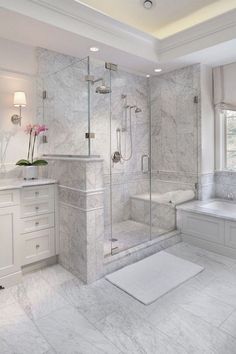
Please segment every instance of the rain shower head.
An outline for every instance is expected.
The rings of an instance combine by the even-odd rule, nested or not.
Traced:
[[[97,87],[95,91],[96,93],[103,94],[107,94],[111,92],[111,91],[110,87],[106,86],[105,83],[102,83],[102,85]]]

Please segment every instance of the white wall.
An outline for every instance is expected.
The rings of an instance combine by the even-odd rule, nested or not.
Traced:
[[[0,122],[0,173],[4,172],[9,169],[13,168],[16,161],[21,158],[25,158],[27,153],[27,147],[28,139],[24,132],[24,126],[30,122],[35,122],[36,112],[36,105],[35,101],[36,95],[36,81],[35,76],[37,69],[36,57],[34,48],[23,45],[0,38]],[[12,115],[18,113],[18,109],[13,106],[13,95],[14,91],[25,91],[27,100],[27,107],[22,109],[22,127],[17,126],[12,124],[10,120]]]

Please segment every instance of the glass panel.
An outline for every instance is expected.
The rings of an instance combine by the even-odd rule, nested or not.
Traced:
[[[83,59],[72,63],[66,63],[67,58],[71,61],[70,57],[64,56],[65,64],[61,69],[50,74],[44,77],[43,82],[43,89],[46,93],[46,97],[43,101],[43,118],[44,122],[48,127],[47,137],[48,143],[43,145],[43,154],[50,154],[73,155],[89,155],[88,142],[84,135],[88,132],[88,120],[89,116],[88,105],[89,100],[88,93],[88,84],[84,77],[88,74],[88,58]]]
[[[91,154],[102,156],[104,160],[105,214],[105,256],[117,253],[144,242],[150,240],[150,173],[148,169],[148,160],[150,141],[149,127],[147,83],[146,78],[119,70],[113,71],[105,69],[104,63],[91,60],[91,72],[95,81],[99,80],[91,86],[91,132],[95,133],[95,139],[91,139]],[[101,84],[105,90],[101,91]],[[143,157],[143,172],[142,168],[142,155]]]
[[[111,199],[112,229],[112,254],[120,252],[150,240],[150,173],[148,170],[150,140],[148,106],[148,94],[146,78],[120,70],[110,72],[111,78],[111,91],[110,120],[111,148],[110,155],[112,158],[110,187]]]
[[[176,212],[175,205],[186,200],[193,198],[196,185],[198,181],[198,104],[194,103],[194,97],[197,96],[197,90],[193,89],[189,83],[184,81],[184,69],[179,71],[161,75],[150,79],[151,101],[151,144],[152,156],[151,161],[152,169],[151,192],[152,201],[151,205],[152,215],[152,239],[176,229]],[[187,73],[189,78],[194,74],[190,66]],[[190,191],[186,195],[186,190]]]

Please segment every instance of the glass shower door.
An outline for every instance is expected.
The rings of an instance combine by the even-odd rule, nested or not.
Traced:
[[[148,102],[148,90],[147,81],[144,77],[129,73],[118,69],[117,71],[107,70],[107,74],[109,77],[110,94],[109,99],[110,144],[109,189],[110,223],[107,229],[109,228],[107,235],[109,239],[111,247],[111,254],[115,254],[143,243],[151,239],[151,195],[150,150],[150,118]]]

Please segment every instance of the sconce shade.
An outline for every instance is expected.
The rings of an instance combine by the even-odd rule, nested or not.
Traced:
[[[17,107],[25,107],[26,105],[26,97],[25,92],[17,91],[19,92],[14,92],[14,106]]]

